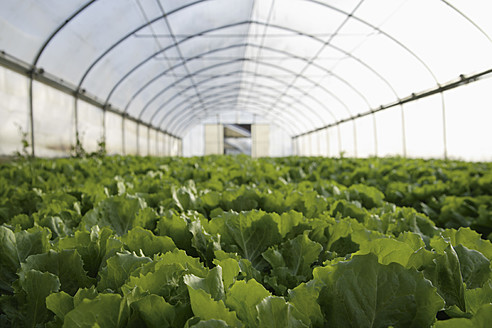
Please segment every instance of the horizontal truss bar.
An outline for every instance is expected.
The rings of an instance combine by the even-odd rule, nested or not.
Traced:
[[[459,76],[458,80],[453,80],[444,84],[440,84],[436,87],[431,89],[412,94],[404,98],[402,98],[397,101],[384,105],[382,105],[375,109],[372,109],[366,112],[360,113],[324,126],[303,133],[292,137],[293,139],[321,131],[322,130],[329,128],[363,117],[394,107],[418,100],[440,93],[477,81],[492,73],[492,68],[484,71],[467,76],[463,75],[463,74]]]
[[[103,101],[92,95],[86,93],[84,89],[77,91],[77,87],[53,75],[46,72],[41,68],[37,68],[12,56],[8,55],[5,51],[0,51],[0,66],[4,67],[27,77],[31,77],[35,80],[67,94],[74,96],[94,106],[121,116],[126,119],[147,127],[161,132],[176,139],[181,139],[181,138],[141,120],[128,115],[127,113],[123,113],[110,105],[105,105]]]

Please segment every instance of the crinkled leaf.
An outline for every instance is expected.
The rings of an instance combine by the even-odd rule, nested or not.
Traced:
[[[167,302],[173,305],[180,303],[187,303],[188,297],[186,286],[183,283],[183,276],[186,271],[184,267],[180,264],[174,263],[172,264],[162,264],[157,267],[155,271],[135,276],[131,276],[125,284],[120,288],[126,296],[136,287],[146,292],[164,297]]]
[[[192,275],[187,276],[186,284],[196,289],[202,289],[212,296],[213,300],[223,300],[225,295],[224,291],[224,287],[222,277],[222,269],[219,265],[209,271],[206,277],[202,278]]]
[[[117,235],[121,236],[125,234],[133,227],[136,216],[139,210],[146,207],[145,201],[142,199],[137,197],[125,195],[118,196],[112,196],[99,202],[95,207],[84,215],[81,223],[88,231],[92,226],[97,225],[100,227],[110,227]]]
[[[65,315],[64,328],[93,328],[96,324],[101,328],[117,328],[125,326],[128,316],[128,312],[123,308],[122,310],[122,297],[117,294],[101,294],[93,299],[85,299],[72,310]]]
[[[62,291],[63,292],[54,293],[50,294],[46,299],[46,307],[62,320],[64,320],[65,315],[72,310],[73,310],[74,306],[73,297],[66,293]]]
[[[250,327],[258,327],[258,313],[256,306],[266,297],[272,295],[263,286],[254,279],[250,279],[249,281],[240,280],[235,282],[234,284],[227,293],[226,304],[228,307],[236,311],[238,317]]]
[[[190,327],[199,328],[225,328],[230,327],[225,321],[221,320],[212,319],[208,320],[200,320],[199,318],[195,317],[189,320],[185,326],[185,328],[192,328]]]
[[[169,213],[168,215],[161,217],[157,224],[157,230],[160,236],[168,236],[172,238],[177,247],[188,252],[194,250],[192,247],[192,240],[193,236],[191,232],[189,231],[188,226],[187,218],[183,215],[179,215],[175,213]]]
[[[131,303],[131,307],[137,312],[147,327],[153,328],[157,328],[172,327],[172,325],[175,315],[174,307],[165,301],[163,297],[151,294],[151,295],[146,296],[135,302]]]
[[[105,260],[113,255],[122,248],[121,242],[113,237],[113,231],[106,227],[101,229],[97,226],[93,226],[90,231],[76,231],[74,236],[62,238],[59,240],[57,246],[58,250],[69,249],[76,249],[80,255],[84,263],[84,268],[88,273],[89,276],[95,278],[101,267],[105,265]]]
[[[15,233],[11,230],[4,226],[0,226],[0,291],[7,291],[12,292],[13,290],[11,286],[12,282],[17,279],[16,271],[20,268],[21,263],[30,255],[44,253],[50,249],[50,244],[49,242],[51,235],[48,229],[37,227]]]
[[[467,311],[472,314],[475,314],[481,306],[485,304],[492,303],[492,281],[490,280],[484,284],[482,288],[470,289],[465,289],[465,298]]]
[[[91,286],[90,288],[80,288],[74,296],[73,299],[73,303],[75,307],[79,304],[85,299],[95,299],[99,294],[95,286]]]
[[[414,254],[414,250],[407,244],[398,240],[390,238],[379,238],[371,241],[367,243],[362,244],[358,252],[354,253],[354,255],[362,255],[371,253],[377,255],[379,263],[383,264],[396,263],[400,264],[403,266],[407,267],[410,257]]]
[[[187,275],[183,278],[186,285],[187,285],[192,309],[195,316],[199,317],[204,320],[217,319],[225,321],[229,326],[236,327],[242,326],[234,311],[230,311],[224,304],[222,300],[217,301],[213,299],[211,295],[204,290],[194,284],[194,279],[193,275]]]
[[[435,328],[489,328],[492,321],[492,304],[486,304],[481,307],[471,319],[463,318],[455,318],[443,321],[439,321],[435,324]]]
[[[224,250],[228,252],[237,252],[244,258],[249,260],[256,269],[262,270],[268,266],[265,260],[261,257],[261,253],[265,251],[269,247],[279,243],[282,238],[280,234],[276,223],[269,214],[259,211],[253,211],[249,212],[243,212],[238,214],[232,213],[225,213],[221,216],[213,218],[210,222],[209,226],[211,234],[220,234]]]
[[[298,317],[308,326],[312,323],[314,327],[322,326],[324,319],[321,309],[317,301],[318,299],[321,286],[318,286],[315,280],[312,280],[307,283],[303,283],[291,290],[289,290],[289,301],[294,307],[298,314],[297,318]]]
[[[320,244],[309,239],[307,232],[287,241],[278,246],[269,249],[262,254],[272,267],[271,275],[277,280],[278,284],[282,284],[288,288],[293,288],[303,281],[306,281],[312,278],[312,273],[311,264],[318,260],[318,257],[323,248]]]
[[[144,264],[153,261],[149,258],[144,256],[139,256],[134,253],[124,252],[126,253],[118,253],[107,260],[107,266],[102,269],[99,274],[100,278],[98,285],[98,290],[102,291],[105,289],[110,289],[116,292],[123,285],[133,271]]]
[[[485,240],[481,238],[480,234],[473,230],[469,228],[460,227],[458,230],[450,229],[445,230],[442,234],[444,238],[445,237],[450,238],[451,243],[453,246],[462,245],[470,249],[476,250],[483,254],[487,259],[492,260],[492,244],[489,240]]]
[[[278,327],[279,328],[294,328],[308,327],[299,319],[294,316],[295,311],[293,305],[285,301],[282,297],[268,296],[261,301],[256,307],[258,314],[259,327],[268,328]]]
[[[437,289],[438,293],[442,296],[448,306],[456,305],[460,310],[465,312],[464,288],[460,269],[460,265],[458,257],[452,246],[448,245],[444,250],[443,254],[439,254],[434,260],[425,266],[423,271],[426,278],[430,280]]]
[[[443,300],[437,293],[435,287],[418,272],[413,269],[407,269],[396,263],[385,265],[378,263],[377,256],[371,254],[355,256],[348,262],[340,262],[331,267],[320,267],[315,269],[313,273],[315,278],[326,285],[321,290],[318,301],[326,321],[324,324],[335,327],[386,327],[390,326],[413,327],[426,327],[431,325],[435,318],[436,312],[443,307]]]
[[[132,252],[140,253],[140,249],[145,256],[151,257],[156,254],[163,253],[176,249],[176,246],[171,238],[166,236],[155,236],[152,231],[146,230],[140,227],[136,227],[131,230],[125,235],[120,238],[126,246],[127,249]]]
[[[240,270],[240,266],[237,260],[231,258],[227,258],[222,260],[214,259],[213,262],[214,264],[221,267],[222,269],[222,278],[224,283],[224,287],[226,290],[235,282],[237,277],[239,274]]]
[[[193,236],[191,242],[192,245],[196,250],[200,256],[207,264],[211,264],[213,260],[214,256],[214,251],[221,249],[220,242],[220,235],[212,235],[206,232],[202,225],[199,217],[196,217],[191,220],[188,227]]]
[[[22,280],[24,275],[32,269],[41,271],[42,272],[49,272],[59,277],[61,285],[61,289],[71,295],[74,295],[80,287],[88,287],[95,283],[94,279],[88,277],[83,267],[82,259],[76,250],[63,250],[59,252],[51,250],[49,252],[42,254],[32,255],[27,258],[25,263],[21,263],[21,267],[19,274]]]
[[[491,275],[490,262],[485,256],[478,251],[469,249],[462,245],[456,245],[454,248],[458,256],[460,265],[460,269],[463,281],[466,285],[466,288],[471,289],[482,287],[483,284],[488,280]]]
[[[24,312],[26,316],[26,326],[32,327],[45,322],[50,318],[49,313],[46,307],[46,297],[54,292],[58,292],[60,285],[60,281],[55,275],[48,272],[42,272],[35,270],[28,270],[20,279],[20,284],[26,295],[26,303],[21,306],[25,306]]]

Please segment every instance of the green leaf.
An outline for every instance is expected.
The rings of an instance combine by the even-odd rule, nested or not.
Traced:
[[[140,209],[147,207],[145,203],[141,198],[125,195],[120,196],[113,196],[103,200],[96,205],[93,210],[86,213],[82,219],[81,225],[89,230],[92,226],[97,225],[100,227],[110,227],[117,235],[121,236],[127,233],[128,230],[132,229],[136,216]]]
[[[312,273],[311,264],[318,260],[318,257],[323,248],[319,243],[310,240],[307,231],[305,233],[287,241],[278,246],[269,249],[262,254],[272,267],[271,275],[275,278],[276,282],[288,288],[293,288],[303,281],[306,281],[312,278]]]
[[[144,264],[153,261],[149,258],[144,256],[138,256],[134,253],[124,252],[126,253],[118,253],[107,260],[107,266],[105,267],[99,272],[100,280],[98,284],[98,290],[102,291],[106,289],[110,289],[114,291],[119,291],[120,288],[125,282],[133,271]]]
[[[463,318],[455,318],[443,321],[438,321],[434,327],[439,328],[486,328],[490,327],[490,323],[492,322],[492,304],[484,304],[471,319]]]
[[[37,227],[15,233],[11,230],[4,226],[0,226],[0,291],[14,292],[10,284],[17,279],[16,271],[20,268],[20,264],[29,256],[34,254],[38,254],[46,252],[50,249],[50,244],[49,242],[51,235],[48,229]]]
[[[264,298],[271,295],[265,288],[254,279],[251,279],[246,282],[245,280],[236,281],[227,293],[226,305],[236,311],[239,318],[250,327],[258,327],[258,313],[256,307]]]
[[[74,236],[59,239],[58,243],[56,246],[58,250],[69,249],[76,249],[80,255],[84,263],[84,269],[88,272],[88,276],[95,278],[97,275],[101,267],[105,265],[105,260],[114,255],[117,251],[121,251],[123,245],[121,242],[113,237],[113,231],[106,227],[101,229],[97,226],[93,226],[90,231],[76,231]]]
[[[99,294],[94,285],[89,288],[80,288],[75,295],[74,294],[73,301],[74,307],[78,306],[84,299],[95,299]]]
[[[125,310],[121,311],[122,303],[122,297],[117,294],[101,294],[93,299],[85,299],[71,311],[65,315],[64,328],[92,328],[96,325],[101,328],[112,328],[125,327],[128,314]]]
[[[441,235],[446,238],[450,238],[450,241],[453,246],[462,245],[470,249],[476,250],[483,254],[489,261],[492,261],[492,244],[489,240],[485,240],[481,238],[480,234],[469,228],[464,228],[462,227],[457,230],[451,229],[446,229]]]
[[[47,272],[42,272],[35,270],[28,270],[20,279],[20,285],[26,294],[25,314],[26,316],[26,326],[32,327],[45,322],[49,319],[49,313],[46,307],[46,297],[53,292],[58,292],[60,286],[60,282],[56,276]]]
[[[260,255],[269,247],[279,243],[282,238],[280,234],[276,223],[271,216],[261,211],[250,211],[252,212],[230,213],[225,213],[221,216],[213,218],[209,224],[210,234],[220,234],[222,239],[223,249],[228,252],[237,252],[244,258],[249,260],[257,270],[261,270],[269,266]]]
[[[199,317],[204,320],[217,319],[225,321],[229,326],[238,327],[242,326],[234,311],[230,311],[224,304],[222,300],[215,301],[211,295],[194,283],[195,279],[193,275],[187,275],[183,278],[186,285],[187,285],[190,298],[191,305],[194,315]]]
[[[448,245],[444,250],[443,254],[437,255],[435,259],[424,267],[423,272],[426,278],[430,280],[437,289],[438,293],[442,296],[448,306],[456,305],[461,310],[465,312],[464,288],[460,269],[460,265],[458,257],[452,246]]]
[[[171,327],[174,320],[175,314],[174,307],[165,301],[163,297],[152,294],[144,297],[137,301],[131,303],[131,308],[138,312],[139,316],[143,320],[147,327],[154,328],[167,327]]]
[[[349,262],[340,262],[330,267],[320,267],[313,270],[314,278],[325,284],[321,291],[318,301],[326,321],[325,325],[336,327],[386,327],[390,326],[411,327],[427,327],[431,325],[438,310],[442,309],[444,302],[437,293],[435,287],[418,272],[413,269],[407,269],[396,263],[385,265],[379,264],[376,256],[372,254],[352,256]]]
[[[312,323],[314,327],[322,326],[324,319],[321,309],[318,302],[317,302],[321,288],[321,286],[317,285],[316,280],[312,280],[307,283],[303,283],[291,290],[289,290],[289,301],[294,307],[298,314],[296,317],[299,317],[308,327]]]
[[[300,320],[294,317],[294,309],[293,305],[286,302],[283,298],[274,296],[268,296],[261,301],[256,307],[258,312],[258,319],[259,323],[258,327],[270,328],[275,327],[281,328],[292,327],[300,328],[303,327],[309,327]]]
[[[211,235],[207,233],[203,226],[199,216],[191,217],[191,221],[188,226],[189,230],[193,236],[191,241],[192,245],[196,250],[200,256],[207,264],[211,264],[214,258],[214,251],[221,249],[220,242],[220,235]],[[207,220],[202,217],[203,221],[208,221]]]
[[[187,321],[187,326],[186,324],[185,328],[192,328],[190,327],[199,328],[225,328],[230,327],[226,322],[222,320],[211,319],[209,320],[201,320],[196,323],[188,323]],[[190,321],[192,320],[191,318]]]
[[[134,288],[138,288],[145,292],[162,296],[170,304],[174,305],[188,302],[188,296],[187,289],[183,282],[183,277],[187,270],[181,264],[175,263],[170,264],[158,263],[155,268],[155,271],[148,272],[137,276],[131,276],[125,284],[121,288],[124,295],[130,294]]]
[[[192,287],[195,289],[202,289],[211,295],[214,300],[223,300],[225,295],[224,291],[224,287],[222,279],[222,268],[219,266],[210,270],[205,278],[201,278],[193,275],[188,275],[186,281],[187,285]]]
[[[166,216],[161,217],[157,224],[157,230],[160,236],[168,236],[172,238],[177,247],[188,252],[193,251],[192,244],[193,234],[189,231],[188,226],[187,218],[183,215],[179,215],[175,213],[170,213]]]
[[[479,252],[475,250],[471,250],[462,245],[458,245],[454,247],[454,249],[458,256],[460,264],[460,269],[463,281],[466,285],[466,288],[471,289],[482,287],[484,283],[488,280],[491,275],[490,262],[484,255]]]
[[[361,245],[359,250],[353,255],[362,255],[371,253],[377,255],[379,263],[386,265],[392,263],[397,263],[403,266],[407,267],[408,264],[411,257],[414,253],[414,250],[407,244],[391,238],[380,238]]]
[[[224,283],[224,287],[226,290],[235,282],[237,277],[239,274],[240,270],[240,266],[237,260],[231,258],[227,258],[222,260],[214,259],[213,262],[214,264],[221,267],[222,269],[222,278]]]
[[[22,280],[26,273],[33,269],[43,272],[49,272],[59,277],[61,285],[61,289],[71,295],[74,295],[80,287],[88,287],[95,283],[95,280],[88,277],[83,267],[83,263],[80,256],[76,250],[64,250],[57,252],[50,250],[49,252],[42,254],[32,255],[27,258],[25,263],[21,263],[21,270],[18,272]]]
[[[126,246],[129,251],[132,252],[140,253],[140,249],[145,256],[151,257],[156,254],[163,253],[176,249],[176,246],[171,238],[166,236],[155,236],[152,231],[146,230],[140,227],[136,227],[131,230],[125,235],[120,238]]]
[[[54,293],[50,294],[46,299],[46,307],[54,313],[58,317],[63,321],[66,314],[71,311],[74,307],[73,297],[62,291],[63,292]]]
[[[485,304],[492,303],[492,281],[490,280],[484,284],[482,288],[470,289],[465,289],[465,298],[467,311],[472,314],[475,314],[481,306]]]

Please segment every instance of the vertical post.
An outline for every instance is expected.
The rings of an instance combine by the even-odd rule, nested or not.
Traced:
[[[358,157],[357,136],[357,132],[355,119],[353,120],[352,121],[353,125],[353,129],[354,145],[354,157]]]
[[[223,154],[224,151],[219,148],[221,148],[220,145],[221,144],[220,139],[220,118],[219,114],[216,115],[217,125],[217,154]]]
[[[447,160],[448,159],[447,140],[446,120],[445,107],[445,101],[443,92],[441,92],[442,106],[442,110],[443,130],[443,141],[444,155],[444,159]]]
[[[378,145],[377,130],[376,115],[374,112],[372,116],[373,117],[373,121],[374,137],[374,147],[375,155],[377,158],[378,154]]]
[[[107,138],[106,133],[107,135],[106,126],[106,113],[107,109],[106,106],[103,106],[102,111],[102,120],[101,125],[102,123],[102,140],[100,141],[104,142],[105,146],[106,151],[108,147],[108,146],[106,143]]]
[[[150,156],[150,133],[151,127],[149,126],[147,126],[147,156]]]
[[[338,140],[338,144],[339,152],[338,150],[339,155],[340,155],[342,151],[342,147],[341,134],[340,127],[338,123],[336,126],[337,128]]]
[[[78,100],[77,93],[75,93],[74,96],[74,118],[75,136],[75,143],[76,145],[79,141],[80,142],[79,136],[78,121]]]
[[[401,110],[402,130],[402,139],[403,153],[403,157],[407,157],[406,139],[405,124],[404,110],[402,105],[400,106]]]
[[[122,119],[122,123],[121,126],[122,132],[121,130],[122,138],[122,155],[125,155],[125,130],[124,128],[125,118],[124,114],[121,115]]]
[[[322,156],[321,153],[321,147],[320,143],[321,131],[318,131],[317,134],[316,138],[317,142],[317,156]]]
[[[34,124],[33,103],[33,76],[34,72],[32,70],[30,74],[29,91],[29,107],[31,138],[31,155],[34,159],[35,155],[35,147],[34,128]]]
[[[325,129],[326,133],[326,145],[327,145],[326,149],[327,155],[325,156],[330,157],[330,143],[329,128],[327,128]]]
[[[139,136],[140,130],[140,124],[141,123],[137,122],[136,133],[136,140],[137,140],[136,144],[137,152],[137,156],[140,156],[140,134]]]

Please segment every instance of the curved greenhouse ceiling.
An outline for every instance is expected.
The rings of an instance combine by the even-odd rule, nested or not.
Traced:
[[[92,1],[30,0],[5,0],[0,5],[0,47],[11,62],[22,62],[34,68],[35,73],[67,84],[76,95],[95,101],[178,137],[183,137],[193,126],[224,113],[252,113],[278,126],[292,137],[299,137],[324,128],[341,125],[355,118],[369,116],[379,111],[432,97],[440,115],[445,115],[446,102],[444,91],[491,76],[492,63],[492,2],[488,0],[338,0],[317,1],[283,0],[96,0]],[[438,126],[440,135],[445,127]]]

